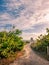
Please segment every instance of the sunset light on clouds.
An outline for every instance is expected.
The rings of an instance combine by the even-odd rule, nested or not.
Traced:
[[[34,37],[35,39],[38,35],[43,34],[47,33],[46,32],[46,28],[49,28],[49,0],[0,0],[0,30],[3,30],[5,27],[8,31],[12,26],[13,25],[17,26],[15,27],[17,28],[21,30],[22,30],[22,37],[25,39],[29,39],[30,37]]]

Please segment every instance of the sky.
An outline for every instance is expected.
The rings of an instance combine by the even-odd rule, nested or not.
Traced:
[[[17,30],[18,29],[22,30],[22,35],[23,39],[30,39],[30,37],[36,38],[38,35],[42,34],[46,34],[46,28],[49,28],[49,0],[0,0],[0,31],[4,30],[5,27],[7,29],[5,30],[10,30],[14,24]]]

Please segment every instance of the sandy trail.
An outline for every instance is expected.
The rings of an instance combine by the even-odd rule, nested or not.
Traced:
[[[30,44],[27,44],[27,46],[26,44],[24,48],[25,52],[24,56],[23,56],[16,60],[12,63],[9,65],[49,65],[49,62],[43,59],[34,53],[34,51],[30,48]]]

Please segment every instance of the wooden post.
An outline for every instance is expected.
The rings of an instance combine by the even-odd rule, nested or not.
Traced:
[[[49,55],[49,46],[47,46],[47,55]]]

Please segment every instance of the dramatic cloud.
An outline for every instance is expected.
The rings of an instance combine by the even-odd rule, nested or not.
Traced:
[[[33,36],[34,38],[38,36],[38,35],[42,33],[43,34],[47,33],[45,31],[45,30],[48,26],[49,28],[49,0],[0,0],[0,29],[3,30],[5,28],[9,30],[12,26],[13,25],[17,26],[15,27],[21,29],[23,32],[22,36],[25,38],[29,38]]]

